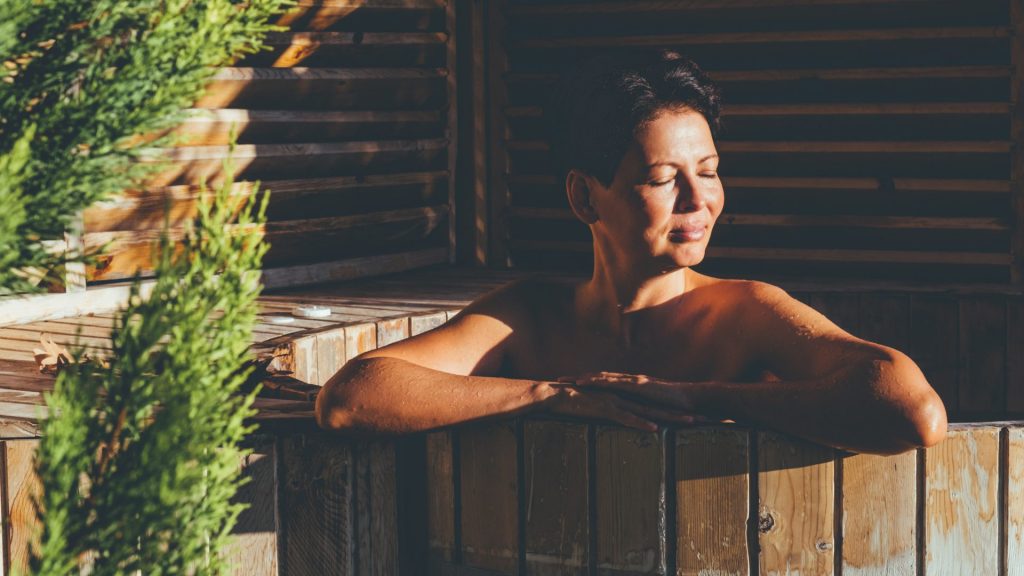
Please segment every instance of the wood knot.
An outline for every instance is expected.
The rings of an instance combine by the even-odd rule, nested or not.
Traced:
[[[759,515],[758,525],[758,529],[760,533],[766,533],[772,530],[775,524],[775,521],[773,517],[770,513],[766,511],[762,511]]]
[[[817,550],[820,552],[826,552],[832,549],[832,542],[824,539],[818,539],[815,545]]]

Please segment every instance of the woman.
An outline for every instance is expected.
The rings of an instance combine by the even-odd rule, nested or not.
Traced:
[[[608,421],[652,431],[660,424],[726,419],[774,429],[851,451],[895,453],[940,442],[946,432],[944,406],[913,361],[897,350],[856,338],[773,285],[754,281],[717,279],[690,269],[701,262],[724,201],[714,137],[718,127],[719,102],[716,88],[695,64],[670,51],[596,60],[566,81],[554,109],[554,148],[563,167],[566,194],[573,213],[593,231],[594,269],[590,279],[571,286],[532,278],[510,284],[478,299],[443,327],[356,357],[328,382],[317,401],[317,421],[328,430],[388,433],[419,431],[478,419],[542,412]]]

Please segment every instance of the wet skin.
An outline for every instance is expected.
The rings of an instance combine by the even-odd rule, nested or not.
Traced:
[[[397,434],[474,420],[539,411],[609,421],[650,431],[660,424],[725,419],[772,428],[826,444],[858,451],[892,453],[937,443],[945,435],[946,419],[942,404],[917,367],[903,352],[854,337],[775,286],[760,282],[711,278],[689,268],[702,262],[713,227],[724,206],[724,193],[717,172],[718,158],[707,121],[692,109],[665,110],[639,131],[608,185],[574,169],[565,180],[571,210],[593,231],[595,260],[591,279],[573,284],[526,278],[481,297],[443,327],[356,357],[328,382],[317,403],[319,424],[330,430]]]

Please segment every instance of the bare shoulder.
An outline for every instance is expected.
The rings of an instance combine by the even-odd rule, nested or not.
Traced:
[[[477,298],[446,323],[428,332],[392,344],[362,355],[363,358],[380,357],[395,357],[426,367],[455,374],[468,375],[493,375],[499,373],[510,352],[533,332],[533,320],[542,286],[535,278],[524,278],[499,287]]]
[[[735,298],[737,316],[744,326],[743,341],[753,361],[782,378],[814,378],[833,372],[849,362],[870,357],[883,358],[899,353],[878,344],[866,341],[845,331],[821,313],[792,296],[780,287],[762,281],[738,281],[730,286]]]

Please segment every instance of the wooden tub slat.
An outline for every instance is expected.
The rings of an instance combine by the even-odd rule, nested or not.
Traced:
[[[345,343],[345,333],[343,328],[336,328],[315,334],[317,361],[317,378],[313,383],[323,386],[344,364],[346,356]]]
[[[1004,411],[1006,389],[1007,319],[1004,299],[992,297],[978,296],[963,298],[960,302],[960,359],[959,382],[959,408],[962,413],[995,413]]]
[[[441,431],[428,434],[426,440],[426,467],[428,561],[433,574],[437,573],[443,563],[454,563],[456,551],[455,528],[456,523],[455,490],[455,474],[453,458],[453,431]]]
[[[745,430],[710,428],[697,428],[676,432],[675,488],[676,500],[677,575],[682,576],[701,576],[708,573],[724,576],[746,576],[750,568],[747,521],[750,512],[749,433]]]
[[[395,442],[391,441],[376,440],[356,443],[354,451],[355,459],[355,497],[357,557],[357,572],[369,576],[389,576],[398,574],[398,536],[396,468]]]
[[[519,567],[519,521],[518,512],[519,484],[517,460],[517,440],[514,421],[494,423],[460,429],[460,492],[461,510],[462,560],[465,565],[511,576],[516,575]]]
[[[1006,558],[1007,576],[1024,576],[1024,428],[1018,427],[1007,429],[1007,440],[1008,448],[1007,452],[1006,509]]]
[[[917,452],[908,452],[897,456],[855,455],[841,460],[842,527],[842,575],[847,576],[915,576],[917,572]]]
[[[244,503],[249,507],[241,513],[232,532],[232,540],[224,553],[233,566],[233,573],[238,576],[278,576],[278,537],[279,531],[277,501],[277,456],[275,444],[271,442],[257,447],[241,463],[242,475],[249,480],[238,491],[234,501]]]
[[[39,527],[35,517],[31,496],[39,489],[39,483],[33,468],[33,457],[39,442],[38,440],[3,441],[4,472],[5,476],[3,499],[3,541],[3,562],[5,574],[10,574],[13,569],[26,574],[28,564],[30,539]]]
[[[999,549],[998,491],[999,477],[999,429],[994,427],[952,429],[944,442],[926,451],[925,550],[925,576],[968,574],[997,574]]]
[[[571,424],[543,421],[531,421],[524,424],[524,468],[523,497],[525,501],[525,560],[527,573],[538,576],[585,576],[589,573],[588,468],[587,426],[583,424]]]
[[[281,526],[281,573],[286,574],[354,574],[354,547],[356,536],[353,532],[353,456],[350,444],[323,434],[287,436],[281,440],[279,489]]]
[[[834,471],[833,450],[805,442],[789,439],[774,433],[763,432],[758,434],[758,488],[759,496],[758,525],[760,536],[760,576],[770,576],[803,573],[826,576],[833,574],[834,554]]]
[[[596,510],[597,572],[600,576],[612,576],[665,573],[665,484],[663,432],[651,433],[616,427],[600,426],[596,433]]]

